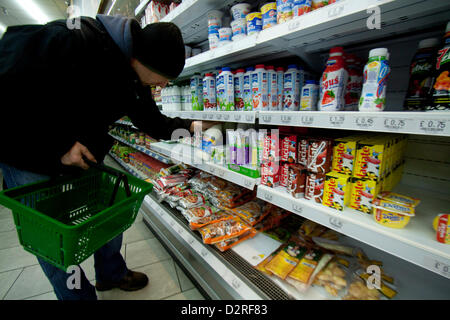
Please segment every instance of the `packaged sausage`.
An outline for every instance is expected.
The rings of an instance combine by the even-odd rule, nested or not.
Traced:
[[[209,224],[216,223],[225,220],[231,219],[234,217],[233,216],[224,211],[219,211],[209,215],[201,217],[198,217],[194,215],[190,218],[190,221],[188,218],[189,224],[191,229],[194,230],[201,228]]]
[[[237,237],[251,230],[251,228],[242,222],[239,218],[233,216],[233,218],[215,223],[210,224],[198,229],[200,233],[205,244],[214,244],[219,242]]]
[[[251,226],[254,226],[267,216],[271,211],[272,205],[264,201],[259,199],[254,200],[249,202],[245,204],[238,207],[232,209],[227,211],[237,216],[242,220]]]
[[[226,240],[220,242],[215,244],[216,248],[223,252],[229,249],[246,240],[253,238],[257,233],[256,229],[251,229],[251,230],[237,237]]]
[[[305,193],[305,199],[309,200],[314,201],[321,204],[323,199],[323,194],[326,174],[322,173],[307,172],[306,178]]]
[[[288,192],[295,198],[304,198],[305,190],[306,174],[306,170],[304,166],[296,164],[289,166],[288,186],[287,187]]]
[[[307,160],[307,170],[311,172],[318,173],[328,173],[331,168],[332,152],[333,152],[332,148],[332,144],[331,140],[323,139],[310,139],[309,144]]]
[[[188,195],[185,197],[180,199],[179,201],[179,205],[185,209],[188,209],[202,205],[204,205],[206,202],[205,196],[199,193],[195,193]]]

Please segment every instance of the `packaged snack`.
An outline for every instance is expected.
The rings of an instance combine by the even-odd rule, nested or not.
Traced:
[[[273,206],[272,207],[269,214],[257,224],[254,227],[257,231],[262,232],[270,230],[280,226],[281,223],[283,219],[291,215],[292,213],[279,207]]]
[[[181,207],[179,207],[179,208],[181,212],[188,222],[194,221],[204,217],[211,216],[219,211],[219,209],[213,206],[205,204],[206,205],[191,208],[189,209],[185,209]]]
[[[289,167],[289,172],[287,190],[291,193],[294,198],[303,198],[305,193],[306,171],[305,167],[301,165],[294,164]]]
[[[314,285],[322,286],[328,293],[334,297],[338,297],[340,292],[347,287],[347,268],[343,266],[343,264],[339,263],[337,258],[334,258],[318,273],[313,282]]]
[[[365,213],[372,214],[372,202],[376,197],[380,189],[380,184],[376,181],[364,179],[351,178],[351,189],[350,202],[349,206],[354,209]]]
[[[402,195],[397,193],[384,191],[380,193],[379,197],[389,201],[401,204],[406,204],[411,206],[414,207],[418,206],[420,203],[420,199],[413,198],[409,196]]]
[[[293,17],[293,12],[294,0],[277,0],[276,6],[277,10],[277,22],[278,24],[286,22],[292,19]]]
[[[309,142],[308,154],[307,163],[307,170],[312,172],[319,173],[327,173],[330,171],[331,163],[332,151],[333,153],[332,147],[332,143],[330,140],[322,139],[310,139]]]
[[[280,250],[277,255],[264,267],[269,271],[280,278],[284,280],[288,275],[296,266],[304,255],[308,249],[295,242],[289,242],[285,247]]]
[[[312,5],[311,3],[312,9],[313,10],[315,10],[325,6],[329,4],[335,3],[337,1],[335,0],[312,0]]]
[[[305,193],[305,199],[311,200],[321,204],[323,200],[323,194],[326,175],[327,174],[321,173],[323,174],[319,173],[307,172],[306,180]]]
[[[189,215],[190,219],[188,219],[189,223],[191,229],[194,230],[201,228],[209,224],[216,223],[225,220],[231,219],[234,217],[224,211],[218,211],[214,213],[213,214],[201,217],[199,217],[195,215],[190,216]]]
[[[296,163],[297,161],[297,136],[295,135],[288,135],[290,136],[285,136],[281,137],[280,141],[281,145],[281,151],[280,160],[283,161],[290,163]]]
[[[257,233],[256,229],[251,229],[251,230],[237,237],[231,239],[225,240],[215,244],[216,248],[223,252],[227,250],[244,241],[254,237]]]
[[[272,205],[266,202],[259,199],[254,200],[249,202],[245,204],[238,207],[232,209],[227,211],[239,217],[243,221],[252,226],[256,225],[259,222],[267,216],[271,211]]]
[[[322,204],[331,208],[341,211],[347,206],[350,196],[350,189],[349,176],[348,176],[333,172],[331,172],[326,175],[326,179],[324,187],[324,194]]]
[[[450,223],[449,214],[439,214],[433,221],[433,227],[436,232],[436,240],[441,243],[450,244]]]
[[[200,233],[205,244],[214,244],[219,242],[237,237],[251,230],[251,228],[245,224],[237,217],[232,217],[234,218],[210,224],[198,229]]]
[[[309,145],[309,141],[307,137],[299,137],[298,140],[298,163],[304,166],[307,166],[308,151]]]
[[[194,208],[192,207],[197,207],[206,203],[206,201],[205,196],[199,193],[193,193],[184,197],[179,200],[179,205],[184,208],[187,209]]]
[[[268,256],[256,266],[254,267],[258,270],[267,275],[271,276],[272,274],[272,272],[266,269],[265,266],[275,257],[279,250],[279,249],[275,251],[270,255]]]

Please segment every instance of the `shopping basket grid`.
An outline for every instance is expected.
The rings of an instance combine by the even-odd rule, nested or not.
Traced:
[[[77,174],[43,181],[0,192],[0,203],[12,210],[20,244],[28,251],[56,266],[61,269],[66,270],[71,265],[77,265],[81,263],[105,244],[130,227],[134,221],[144,198],[152,189],[152,185],[133,176],[105,166],[98,166]],[[129,196],[126,195],[129,188]]]

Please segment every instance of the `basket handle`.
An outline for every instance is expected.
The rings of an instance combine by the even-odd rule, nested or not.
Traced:
[[[83,160],[84,161],[90,166],[115,176],[118,178],[115,184],[111,198],[108,206],[112,206],[114,203],[115,198],[121,181],[123,180],[126,194],[128,198],[129,197],[131,196],[130,188],[129,187],[128,180],[127,176],[123,173],[115,171],[101,164],[96,163],[91,161],[84,156],[82,156]]]

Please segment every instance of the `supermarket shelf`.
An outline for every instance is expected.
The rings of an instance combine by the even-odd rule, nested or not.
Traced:
[[[257,116],[257,111],[205,111],[162,111],[163,114],[169,117],[179,117],[183,119],[201,120],[216,121],[231,122],[244,123],[255,124]]]
[[[290,111],[265,111],[258,114],[259,124],[276,125],[307,127],[315,127],[322,128],[385,132],[426,135],[443,136],[450,136],[450,112],[346,112]]]
[[[394,35],[410,32],[417,32],[426,27],[434,27],[444,25],[448,20],[448,13],[450,6],[449,2],[438,0],[381,0],[376,2],[369,0],[343,0],[293,19],[288,22],[266,29],[255,35],[200,54],[186,60],[185,68],[180,76],[187,76],[195,72],[202,72],[226,65],[235,68],[234,64],[249,62],[268,55],[273,59],[281,56],[286,53],[299,56],[313,70],[320,72],[318,68],[322,68],[322,63],[318,60],[317,53],[325,51],[334,46],[347,46],[373,40],[379,40]],[[380,7],[382,25],[380,29],[368,28],[368,24],[372,13],[368,13],[367,8]]]
[[[421,189],[402,186],[397,186],[396,191],[402,194],[407,194],[423,200],[416,210],[416,216],[412,219],[405,229],[393,229],[381,226],[375,222],[372,216],[346,207],[342,212],[309,201],[305,199],[295,199],[282,187],[272,188],[260,185],[257,190],[257,197],[346,235],[379,249],[450,279],[450,246],[435,241],[435,233],[432,227],[432,222],[437,214],[448,210],[450,203],[449,198],[439,198],[434,194]]]
[[[114,154],[115,153],[109,152],[109,155],[117,162],[128,172],[134,176],[140,179],[144,179],[143,180],[150,178],[149,177],[142,173],[131,165],[128,164],[123,161]]]
[[[144,12],[145,7],[146,7],[150,0],[142,0],[138,6],[136,7],[135,12],[135,16],[137,16]]]
[[[118,120],[114,123],[119,124],[126,125],[130,126],[135,129],[137,129],[137,127],[135,127],[131,121],[119,120]]]
[[[108,134],[118,141],[131,147],[134,148],[139,151],[162,162],[167,164],[171,164],[172,162],[169,158],[165,157],[162,155],[155,152],[144,147],[133,144],[121,138],[111,134]]]
[[[180,262],[201,288],[213,299],[278,299],[316,300],[333,299],[320,287],[313,286],[305,293],[300,293],[292,287],[274,276],[268,277],[253,268],[252,258],[261,250],[258,244],[266,235],[260,233],[255,238],[243,242],[231,249],[222,253],[212,246],[203,244],[199,232],[191,231],[182,215],[165,204],[159,203],[153,194],[149,194],[144,199],[142,209],[144,221],[178,262]],[[450,280],[444,279],[435,273],[424,270],[397,257],[348,237],[342,236],[339,242],[352,246],[361,248],[370,257],[384,263],[383,268],[386,273],[394,278],[395,287],[398,293],[394,300],[409,299],[448,299]]]
[[[157,143],[152,143],[150,148],[160,153],[177,161],[187,164],[236,184],[251,190],[258,184],[260,179],[251,178],[228,169],[228,168],[212,163],[208,162],[203,158],[204,154],[199,150],[187,145],[176,143],[169,143],[159,142]]]

